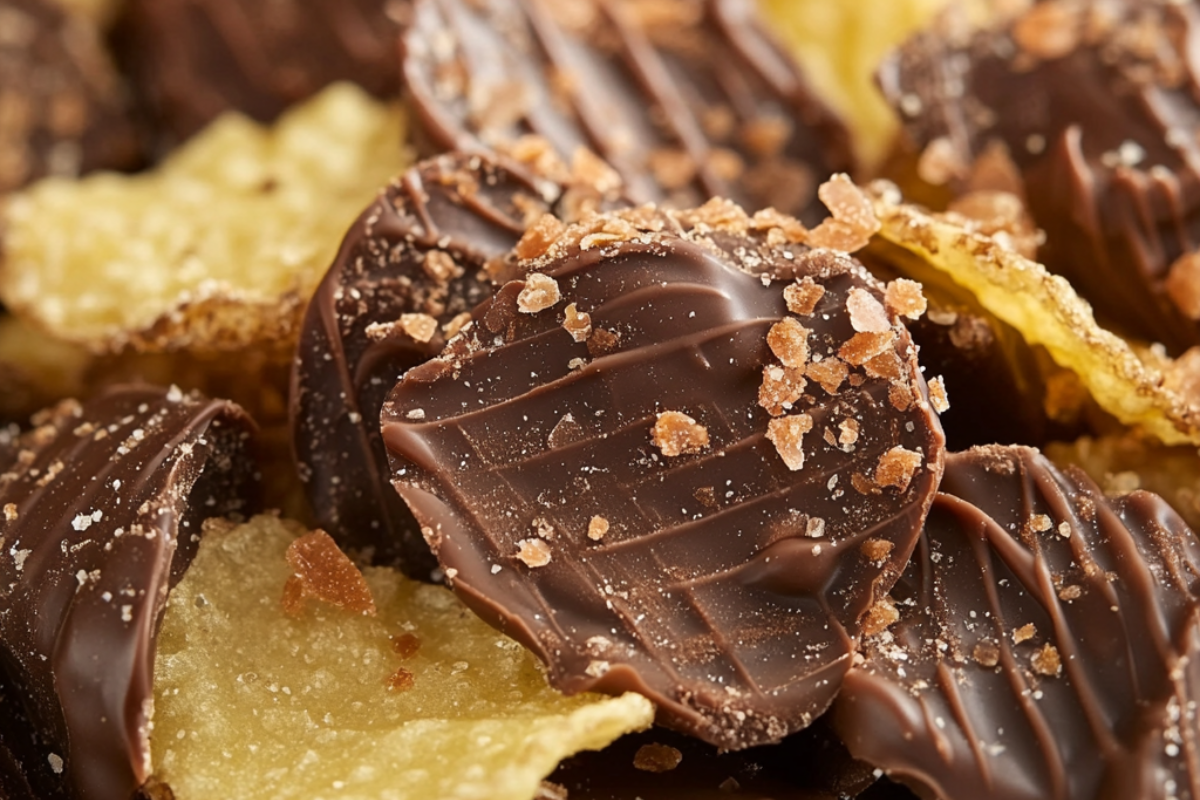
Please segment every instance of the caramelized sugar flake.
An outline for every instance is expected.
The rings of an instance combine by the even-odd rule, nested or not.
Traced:
[[[395,670],[388,678],[386,682],[387,688],[391,691],[406,691],[414,687],[415,681],[415,675],[410,671],[402,667]]]
[[[421,646],[421,641],[419,637],[412,633],[408,632],[393,636],[391,638],[393,652],[402,659],[409,659],[416,655]]]
[[[923,292],[923,287],[919,282],[903,278],[899,278],[888,283],[885,292],[885,303],[888,309],[898,315],[915,320],[920,318],[927,309],[927,301]]]
[[[803,436],[813,429],[813,419],[808,414],[798,414],[769,420],[766,438],[772,443],[789,470],[796,471],[801,469],[804,463]]]
[[[409,337],[418,342],[425,343],[430,341],[437,331],[438,325],[437,319],[427,314],[417,313],[407,313],[400,316],[399,326]]]
[[[1019,644],[1029,640],[1036,636],[1036,626],[1032,623],[1028,623],[1013,631],[1012,636],[1014,643]]]
[[[577,342],[586,342],[590,336],[592,331],[590,314],[578,311],[576,304],[571,302],[565,309],[565,318],[562,326],[572,337]]]
[[[812,246],[832,249],[850,253],[863,248],[868,244],[871,236],[880,229],[880,223],[875,214],[870,198],[843,173],[833,176],[819,187],[818,196],[832,214],[832,218],[826,220],[809,232],[808,241]]]
[[[587,346],[589,355],[595,358],[610,354],[616,350],[619,344],[620,337],[619,333],[600,328],[595,328],[587,340]]]
[[[606,518],[597,515],[592,517],[589,522],[587,533],[588,538],[594,541],[600,541],[606,536],[610,528],[610,524]]]
[[[852,328],[857,332],[883,333],[891,330],[891,324],[886,310],[881,302],[869,291],[860,287],[854,287],[849,292],[846,303],[847,310]]]
[[[838,353],[840,357],[853,366],[861,366],[872,359],[885,353],[891,349],[896,338],[895,332],[890,329],[882,332],[858,332],[840,347]]]
[[[891,553],[894,548],[894,543],[890,541],[882,539],[867,539],[860,547],[860,551],[867,560],[874,563],[879,563],[884,561]]]
[[[939,413],[943,413],[949,409],[950,405],[942,376],[936,376],[928,382],[930,401],[933,408]]]
[[[862,624],[862,631],[865,636],[869,636],[880,633],[899,620],[899,612],[891,599],[885,596],[875,603],[867,612]]]
[[[767,342],[772,352],[784,366],[799,369],[804,368],[809,356],[808,336],[812,332],[792,317],[787,317],[772,326],[767,334]]]
[[[657,773],[668,772],[679,766],[683,757],[681,751],[671,746],[655,743],[650,743],[640,747],[634,757],[633,766],[639,770]]]
[[[805,374],[822,386],[825,391],[831,395],[836,395],[849,373],[849,369],[846,363],[835,357],[827,357],[819,362],[815,361],[809,364],[805,370]]]
[[[439,283],[444,284],[462,275],[463,270],[447,252],[436,249],[431,249],[425,255],[422,261],[422,268],[428,277]]]
[[[545,255],[565,230],[565,225],[554,214],[544,213],[528,228],[515,247],[515,253],[519,259],[532,259]]]
[[[340,549],[331,537],[322,530],[316,530],[297,539],[288,547],[285,557],[293,573],[285,585],[283,600],[284,611],[291,616],[303,614],[305,598],[317,599],[352,613],[373,616],[376,612],[375,602],[361,572]]]
[[[923,461],[922,453],[908,450],[900,446],[896,446],[884,453],[879,459],[874,478],[876,483],[882,487],[895,487],[903,491],[907,489],[915,472],[921,465]]]
[[[709,435],[706,427],[696,422],[692,417],[676,410],[659,413],[651,434],[651,441],[665,456],[672,457],[700,452],[709,445]]]
[[[517,302],[518,310],[523,313],[534,314],[551,307],[560,301],[561,293],[557,282],[551,277],[538,273],[530,273],[525,280],[525,285],[518,295]]]
[[[550,545],[542,539],[538,538],[522,539],[518,543],[518,549],[517,558],[531,568],[539,568],[548,565],[552,559],[552,553]]]
[[[1030,656],[1031,664],[1035,672],[1043,676],[1054,677],[1061,673],[1062,665],[1061,658],[1057,650],[1053,645],[1047,643]]]
[[[769,365],[763,369],[763,381],[760,387],[758,398],[758,404],[773,416],[781,416],[802,396],[807,384],[802,371],[777,365]]]
[[[792,313],[807,316],[813,313],[816,305],[825,294],[825,290],[823,286],[817,283],[809,276],[805,276],[784,289],[784,297],[788,310]]]
[[[1000,649],[998,645],[995,641],[988,639],[984,639],[977,643],[973,649],[972,656],[975,661],[982,666],[988,668],[996,667],[999,663],[1000,657]]]

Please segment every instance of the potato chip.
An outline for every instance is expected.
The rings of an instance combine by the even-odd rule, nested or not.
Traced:
[[[4,263],[0,264],[0,297],[10,308],[60,337],[106,351],[128,344],[144,350],[202,349],[227,350],[266,340],[287,340],[293,336],[305,303],[331,261],[344,231],[380,185],[406,165],[402,117],[398,107],[378,103],[353,86],[337,84],[285,116],[269,130],[233,113],[221,118],[151,172],[133,177],[102,173],[78,182],[48,179],[13,197],[2,218],[6,231]]]
[[[549,688],[532,654],[485,625],[443,588],[409,581],[390,569],[368,568],[364,574],[378,608],[377,616],[362,616],[311,599],[300,618],[285,617],[281,603],[284,586],[292,572],[283,554],[302,529],[298,525],[263,516],[241,526],[210,522],[194,563],[169,598],[158,643],[152,747],[158,779],[169,784],[176,798],[434,798],[532,798],[560,759],[579,750],[600,748],[624,733],[649,726],[654,707],[640,695],[565,697]]]
[[[897,120],[875,86],[874,71],[886,53],[927,22],[946,4],[947,0],[902,0],[887,3],[833,2],[826,0],[760,0],[761,7],[777,33],[802,63],[816,88],[844,116],[858,135],[857,147],[866,164],[877,163],[883,156],[897,129]]]
[[[1061,466],[1072,465],[1080,467],[1110,496],[1118,496],[1140,489],[1158,494],[1170,504],[1194,530],[1200,530],[1200,454],[1195,446],[1167,446],[1132,433],[1097,437],[1083,437],[1071,443],[1050,443],[1045,448],[1046,455]]]
[[[883,224],[879,236],[920,256],[928,265],[947,274],[974,294],[981,306],[1019,331],[1030,345],[1042,345],[1057,364],[1074,371],[1100,407],[1125,424],[1139,426],[1167,444],[1200,443],[1200,408],[1188,402],[1188,394],[1174,388],[1178,380],[1162,367],[1163,359],[1141,358],[1126,341],[1097,325],[1089,304],[1079,297],[1064,278],[1049,273],[1046,269],[972,229],[963,217],[948,219],[899,202],[886,185],[875,185],[876,212]]]

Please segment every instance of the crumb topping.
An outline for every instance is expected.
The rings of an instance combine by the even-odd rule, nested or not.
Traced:
[[[551,277],[538,273],[532,273],[525,278],[525,285],[518,295],[517,306],[520,313],[535,314],[553,306],[561,300],[561,293],[557,282]]]
[[[638,770],[656,773],[668,772],[679,766],[683,757],[681,751],[671,746],[655,743],[650,743],[640,747],[634,757],[633,766]]]
[[[531,568],[539,568],[548,565],[551,561],[551,547],[547,542],[539,538],[522,539],[518,543],[518,549],[517,558]]]
[[[590,540],[599,541],[603,539],[607,534],[611,525],[605,517],[596,515],[591,518],[588,525],[587,535]]]
[[[799,369],[804,368],[809,356],[809,349],[808,338],[811,332],[795,319],[787,316],[779,322],[774,324],[768,332],[767,341],[772,352],[784,366]]]
[[[908,450],[900,446],[895,446],[880,456],[874,479],[880,487],[895,487],[903,491],[907,490],[913,476],[923,461],[923,455],[919,452]]]
[[[799,471],[804,465],[803,436],[813,429],[813,419],[807,414],[798,414],[769,420],[766,438],[771,442],[789,470]]]
[[[304,601],[308,598],[320,600],[348,612],[369,616],[375,616],[376,606],[362,574],[327,533],[318,529],[297,539],[289,545],[285,557],[293,572],[284,586],[282,602],[284,612],[290,616],[300,616],[304,610]]]
[[[564,329],[569,333],[576,342],[586,342],[591,334],[592,330],[590,314],[578,311],[576,304],[572,303],[565,307],[565,318],[563,324]]]
[[[659,413],[651,434],[651,441],[665,456],[672,457],[700,452],[709,445],[709,435],[706,427],[696,422],[692,417],[676,410]]]

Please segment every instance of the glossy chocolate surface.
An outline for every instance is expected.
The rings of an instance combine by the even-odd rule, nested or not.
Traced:
[[[589,196],[584,186],[571,191],[514,164],[503,165],[486,156],[450,154],[419,163],[383,190],[349,230],[333,266],[317,290],[305,317],[292,378],[291,407],[294,447],[301,475],[320,524],[345,547],[359,551],[370,548],[379,562],[401,561],[409,575],[425,579],[436,565],[411,515],[390,485],[386,454],[378,429],[379,411],[387,394],[406,370],[438,354],[445,344],[444,326],[489,296],[492,288],[483,267],[511,251],[530,222],[544,213],[567,214],[562,201]],[[399,324],[404,314],[425,314],[430,338],[421,342]]]
[[[862,618],[896,578],[914,542],[941,471],[942,435],[927,400],[908,332],[890,313],[879,322],[880,357],[867,368],[846,364],[847,342],[857,336],[847,298],[883,309],[882,288],[849,256],[789,244],[767,245],[786,234],[768,224],[758,229],[739,209],[717,202],[697,211],[670,213],[645,208],[602,216],[567,230],[544,254],[519,263],[528,277],[505,284],[440,357],[408,372],[384,405],[382,420],[396,488],[413,510],[456,592],[487,620],[531,648],[547,664],[551,683],[569,692],[637,690],[659,703],[660,721],[730,749],[773,741],[810,723],[832,700],[848,667]],[[809,371],[805,390],[772,414],[758,404],[765,370],[782,369],[768,338],[790,325],[807,329],[807,350],[794,368]],[[690,416],[690,448],[678,450],[656,434],[670,411]],[[888,486],[882,465],[900,448],[917,458],[912,472]],[[791,423],[809,431],[797,442],[804,464],[784,463],[789,437],[767,433]],[[804,279],[810,290],[804,312],[790,316],[783,289]],[[590,316],[586,331],[563,329],[570,305]],[[536,288],[555,282],[562,296],[539,312]],[[697,447],[696,426],[703,426],[708,443]]]
[[[168,589],[182,574],[195,551],[203,519],[243,510],[255,467],[244,451],[253,426],[237,406],[161,389],[123,386],[82,405],[66,402],[36,421],[39,425],[20,439],[16,455],[0,478],[0,791],[5,800],[80,798],[87,800],[126,800],[149,775],[149,724],[152,711],[152,671],[157,628]]]
[[[352,81],[378,97],[394,97],[399,93],[400,79],[396,40],[400,26],[394,17],[405,3],[386,0],[265,0],[259,3],[236,0],[128,0],[113,34],[117,53],[158,128],[166,130],[168,140],[184,140],[225,110],[236,110],[262,122],[272,121],[286,108],[313,95],[328,84],[339,80]]]
[[[1200,650],[1200,541],[1159,497],[1140,491],[1109,501],[1080,471],[1059,472],[1035,449],[993,446],[947,456],[944,478],[913,560],[892,591],[901,619],[885,633],[865,640],[865,662],[850,672],[833,711],[833,723],[853,754],[914,786],[923,797],[1072,800],[1200,797]]]
[[[742,0],[685,0],[673,3],[641,3],[622,0],[485,0],[417,0],[403,43],[405,82],[430,150],[505,148],[527,132],[540,135],[568,161],[580,146],[594,151],[621,172],[633,199],[693,208],[714,196],[729,198],[752,210],[770,206],[813,222],[823,215],[816,201],[816,186],[834,172],[853,171],[849,137],[841,121],[812,93],[798,67],[758,24],[753,3]]]
[[[4,110],[0,115],[0,194],[16,189],[36,179],[49,175],[71,177],[96,169],[123,169],[137,167],[142,157],[142,144],[131,118],[131,105],[124,86],[103,46],[102,35],[92,20],[77,12],[69,12],[53,0],[0,0],[0,99]]]
[[[1050,269],[1067,277],[1105,322],[1130,335],[1164,343],[1174,353],[1200,342],[1200,326],[1170,300],[1163,283],[1175,259],[1200,247],[1200,143],[1194,134],[1200,114],[1200,8],[1189,2],[1122,0],[1090,3],[1041,2],[1025,14],[983,32],[968,34],[948,26],[918,35],[880,70],[880,86],[904,118],[905,128],[919,149],[941,139],[949,162],[959,164],[960,174],[989,143],[1002,141],[1019,170],[1033,216],[1047,236],[1038,256]]]

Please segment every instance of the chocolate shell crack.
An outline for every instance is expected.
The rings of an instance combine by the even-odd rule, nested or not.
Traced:
[[[160,389],[122,386],[84,404],[64,403],[35,421],[38,426],[20,438],[17,457],[0,476],[0,792],[7,800],[67,798],[127,800],[150,773],[148,737],[153,709],[152,674],[156,631],[169,588],[181,577],[197,547],[203,519],[244,512],[256,475],[245,448],[254,426],[236,405]]]
[[[305,316],[292,377],[291,421],[298,468],[319,522],[342,546],[389,564],[398,560],[410,576],[427,580],[435,564],[412,516],[390,487],[386,453],[378,429],[379,411],[388,392],[405,371],[440,353],[449,330],[465,322],[471,309],[492,294],[492,281],[484,267],[503,271],[503,259],[535,223],[570,217],[569,203],[592,209],[624,204],[617,194],[578,184],[565,185],[545,179],[535,171],[480,155],[450,154],[419,163],[386,187],[348,231],[336,260],[317,290]]]
[[[825,216],[814,195],[818,183],[832,173],[853,171],[854,163],[846,127],[809,87],[798,66],[758,23],[753,3],[742,0],[686,0],[670,3],[641,3],[624,0],[581,0],[567,3],[542,0],[417,0],[403,39],[403,68],[408,94],[430,150],[512,150],[527,133],[545,138],[561,158],[570,161],[581,147],[594,152],[618,170],[634,200],[694,208],[715,195],[731,199],[751,210],[772,207],[815,223]]]
[[[226,110],[236,110],[262,122],[271,122],[290,106],[303,101],[334,81],[352,81],[381,99],[399,95],[400,79],[395,42],[400,26],[384,0],[272,0],[268,2],[243,3],[236,0],[132,0],[124,5],[113,36],[115,50],[135,89],[169,142],[184,140]]]
[[[641,208],[592,218],[565,231],[540,258],[518,263],[529,277],[505,284],[439,357],[406,373],[385,404],[381,420],[396,489],[413,511],[456,593],[485,619],[532,649],[547,664],[550,681],[565,692],[638,690],[659,704],[659,721],[729,749],[770,742],[808,725],[831,701],[849,664],[863,617],[894,581],[911,550],[940,475],[943,443],[906,330],[891,313],[865,350],[846,307],[850,294],[883,310],[883,289],[856,261],[837,253],[766,243],[771,234],[725,216]],[[790,408],[773,417],[758,401],[765,369],[782,366],[770,343],[777,329],[791,359],[806,348],[809,365],[839,360],[847,377],[835,392],[811,380]],[[810,316],[789,316],[783,288],[806,277],[825,289]],[[520,299],[536,277],[557,285],[558,301],[539,310],[522,310]],[[580,342],[563,325],[569,304],[590,316],[592,337]],[[870,538],[892,543],[890,553],[874,561],[863,557],[859,547]],[[842,443],[833,434],[846,419],[858,425],[857,441]],[[604,331],[604,348],[589,346]]]
[[[1075,800],[1200,797],[1200,554],[1200,540],[1159,497],[1140,491],[1110,500],[1079,470],[1059,471],[1038,452],[1029,448],[990,446],[947,456],[944,478],[913,559],[891,593],[900,621],[864,642],[863,661],[848,674],[832,714],[833,724],[853,754],[929,797]]]
[[[1038,255],[1048,268],[1067,277],[1107,323],[1130,335],[1165,344],[1174,354],[1200,342],[1200,309],[1190,299],[1198,278],[1184,275],[1187,286],[1170,290],[1166,281],[1176,260],[1200,247],[1200,144],[1194,134],[1200,114],[1196,52],[1200,44],[1200,10],[1192,3],[1126,0],[1113,3],[1073,3],[1046,0],[990,29],[968,35],[948,25],[918,35],[882,67],[878,78],[886,96],[902,115],[905,128],[918,150],[941,151],[948,178],[960,188],[967,184],[969,165],[999,143],[1019,172],[1034,219],[1047,235]]]

